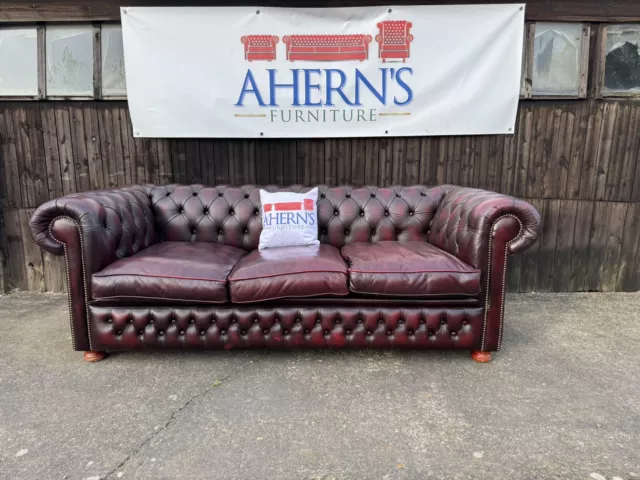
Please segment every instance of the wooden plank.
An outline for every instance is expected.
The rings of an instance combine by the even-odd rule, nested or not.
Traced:
[[[391,174],[392,156],[391,139],[384,137],[386,138],[380,138],[379,143],[379,153],[378,157],[379,165],[379,174],[380,186],[386,186],[391,185]]]
[[[71,145],[73,153],[73,158],[75,170],[76,187],[78,191],[87,191],[91,190],[91,184],[89,168],[89,164],[85,134],[84,117],[84,113],[82,108],[82,104],[70,103],[69,108],[71,131]]]
[[[462,155],[462,137],[448,137],[448,154],[446,170],[446,183],[449,184],[459,185],[460,183]]]
[[[33,208],[25,208],[17,210],[19,216],[26,274],[27,288],[29,291],[42,292],[46,291],[42,251],[38,245],[32,240],[29,225],[29,219],[36,210]]]
[[[8,104],[0,104],[0,143],[2,147],[2,155],[4,163],[5,178],[1,179],[6,192],[5,197],[8,207],[16,207],[22,205],[22,193],[20,189],[18,159],[15,144],[15,137],[13,131],[13,127],[12,114]]]
[[[157,140],[156,138],[143,138],[143,144],[144,152],[147,157],[147,163],[146,163],[151,170],[152,183],[156,185],[161,185],[160,177],[160,173],[159,158]],[[201,178],[195,183],[200,183],[202,182]]]
[[[510,255],[508,258],[507,268],[506,283],[506,291],[509,293],[518,293],[520,290],[520,280],[522,268],[522,255],[518,254],[519,255]]]
[[[187,184],[196,184],[202,182],[203,177],[202,173],[200,153],[200,141],[193,139],[185,140],[185,158],[186,162]],[[151,180],[151,182],[155,184],[155,179]]]
[[[540,251],[541,239],[539,239],[535,245],[534,245],[522,254],[522,263],[520,283],[520,291],[524,293],[537,291],[538,260]],[[541,199],[526,199],[537,210],[544,219],[546,202]]]
[[[122,149],[125,168],[125,175],[129,184],[137,184],[137,173],[135,163],[135,151],[132,128],[130,122],[129,113],[127,107],[118,107],[120,115],[120,132],[122,143]]]
[[[606,292],[615,291],[617,282],[625,225],[627,215],[628,203],[609,202],[607,205],[607,233],[603,262],[600,269],[600,284],[601,290]]]
[[[240,167],[242,174],[242,184],[257,184],[258,182],[256,175],[256,158],[255,154],[256,150],[256,141],[254,140],[248,139],[241,142],[242,155],[242,159]],[[299,150],[299,141],[296,141],[296,154]],[[300,173],[298,173],[298,177],[300,177]]]
[[[72,193],[79,192],[76,185],[75,164],[73,157],[73,153],[70,118],[69,117],[69,110],[67,106],[62,105],[54,110],[56,124],[59,158],[62,182],[63,192],[66,195]]]
[[[352,160],[351,156],[350,139],[337,139],[334,144],[337,148],[337,185],[347,185],[351,184],[351,166]]]
[[[379,139],[375,138],[367,138],[365,142],[365,156],[364,185],[378,185],[379,180],[378,175],[379,177]]]
[[[436,150],[438,139],[435,137],[422,137],[421,140],[419,163],[418,183],[429,186],[436,185]]]
[[[587,260],[587,266],[586,289],[589,291],[601,291],[601,286],[600,278],[601,274],[601,268],[603,264],[607,238],[608,223],[606,218],[607,212],[607,203],[603,202],[596,202],[594,208],[594,213],[593,220],[590,231],[589,252]]]
[[[554,200],[559,211],[559,217],[556,230],[556,244],[554,262],[554,272],[552,290],[556,292],[568,290],[571,276],[571,269],[577,212],[578,202],[576,201]]]
[[[46,172],[46,154],[44,142],[42,121],[40,111],[40,103],[35,102],[25,104],[26,118],[31,155],[31,163],[32,172],[30,176],[33,182],[35,198],[35,203],[31,206],[36,207],[49,200],[48,183]]]
[[[269,145],[268,141],[262,139],[256,142],[256,168],[257,184],[262,185],[269,185]]]
[[[284,172],[284,179],[283,183],[286,185],[300,184],[300,180],[298,179],[297,164],[297,151],[296,142],[294,139],[290,139],[283,142]]]
[[[232,185],[241,185],[245,182],[243,178],[242,166],[243,162],[242,141],[233,139],[228,141],[228,161],[229,177],[228,182]]]
[[[624,106],[625,113],[622,124],[616,131],[618,132],[615,154],[613,153],[606,179],[605,188],[605,199],[612,201],[631,201],[634,174],[636,170],[638,148],[640,143],[640,108],[634,104],[628,104]]]
[[[67,293],[65,263],[64,256],[56,256],[44,251],[42,252],[44,275],[44,281],[47,292],[62,293]]]
[[[366,140],[362,138],[355,138],[351,140],[351,163],[350,184],[357,186],[360,186],[364,184],[365,172]]]
[[[640,254],[640,204],[634,203],[628,204],[622,239],[622,243],[620,251],[620,259],[617,271],[616,286],[615,291],[621,291],[634,292],[640,290],[640,263],[636,262]]]
[[[284,185],[284,160],[282,140],[267,140],[269,143],[269,183],[281,186]]]
[[[186,4],[172,0],[134,0],[130,1],[84,0],[61,0],[36,3],[13,0],[4,3],[0,13],[0,21],[23,22],[53,21],[58,22],[120,21],[120,6],[182,6]],[[527,3],[525,14],[527,20],[546,21],[593,22],[597,21],[620,22],[640,22],[640,5],[632,0],[622,1],[582,1],[566,0],[550,2],[546,0],[534,0]],[[314,7],[333,7],[344,6],[344,2],[333,0],[309,0],[303,6]],[[264,6],[300,7],[300,0],[267,0],[259,3]],[[398,3],[387,0],[352,0],[347,4],[354,6],[394,5]],[[406,5],[419,4],[428,5],[450,3],[436,0],[404,0],[399,4]],[[224,5],[220,1],[206,0],[191,0],[187,5],[200,6],[206,5],[215,6]],[[505,3],[501,1],[488,2],[484,0],[467,0],[467,4],[490,3]],[[243,0],[233,4],[237,6],[253,6],[255,2]]]
[[[119,186],[128,185],[133,183],[131,176],[131,167],[125,163],[122,139],[121,128],[123,120],[119,109],[111,107],[111,103],[106,106],[110,113],[113,144],[113,152],[115,156],[115,163],[117,166],[118,178]]]
[[[98,112],[95,107],[95,104],[83,103],[82,107],[83,113],[84,131],[85,147],[88,164],[88,168],[90,185],[91,190],[106,188],[107,183],[101,150],[101,132],[99,128]]]
[[[531,105],[526,105],[520,109],[520,124],[519,133],[516,144],[514,139],[514,145],[518,155],[508,155],[512,158],[515,157],[516,162],[514,176],[514,184],[513,189],[508,189],[509,162],[507,165],[506,173],[507,177],[503,178],[502,183],[502,191],[508,192],[510,191],[515,195],[522,197],[525,196],[529,180],[528,175],[531,154],[533,135],[533,109]]]
[[[568,108],[561,108],[560,112],[558,129],[554,131],[551,157],[543,175],[542,185],[546,193],[542,196],[549,196],[553,198],[564,198],[566,194],[566,186],[569,168],[569,161],[571,142],[575,120],[575,114]]]
[[[171,157],[173,176],[174,181],[179,184],[187,184],[187,174],[185,148],[185,141],[181,139],[171,139],[170,142],[171,148]],[[142,161],[142,168],[144,168],[144,164]],[[139,163],[136,159],[136,165]]]
[[[589,257],[589,253],[591,234],[595,203],[591,201],[577,201],[575,219],[570,269],[570,276],[567,291],[587,291],[587,285],[586,280],[587,274],[587,265]]]
[[[540,242],[540,248],[538,260],[537,285],[536,291],[543,292],[548,292],[552,291],[554,285],[555,271],[560,266],[556,264],[556,258],[555,258],[559,225],[560,210],[563,200],[544,200],[545,204],[542,216],[542,220]]]
[[[12,115],[14,132],[16,144],[16,152],[18,156],[18,163],[20,186],[22,193],[23,207],[37,207],[34,177],[35,168],[32,162],[33,153],[31,149],[30,134],[30,129],[27,123],[27,119],[26,110],[23,104],[14,104]]]
[[[499,192],[501,188],[501,183],[502,169],[504,161],[505,147],[506,136],[487,136],[483,139],[482,152],[483,174],[487,173],[481,184],[483,188],[493,191]]]
[[[298,173],[300,181],[303,185],[310,185],[311,183],[311,144],[310,140],[296,140],[296,148],[298,163]],[[254,157],[255,155],[255,148],[254,150]],[[255,157],[254,159],[254,165],[255,163]]]
[[[475,187],[474,163],[476,155],[475,142],[475,138],[469,135],[458,138],[461,147],[459,183],[458,184],[462,186]]]
[[[532,197],[541,198],[542,194],[541,182],[548,155],[547,148],[547,135],[546,128],[548,119],[553,119],[549,107],[543,105],[534,108],[534,119],[533,134],[531,144],[531,155],[527,173],[526,196]]]
[[[213,145],[213,156],[212,156],[214,165],[215,175],[213,179],[214,185],[230,184],[229,173],[229,156],[228,141],[216,141]],[[202,150],[201,152],[201,159],[202,157]]]
[[[311,142],[311,157],[310,159],[312,167],[312,173],[308,185],[324,184],[335,185],[335,183],[329,183],[325,176],[325,140],[319,139],[313,139]]]
[[[620,104],[618,107],[618,117],[615,130],[607,172],[602,177],[602,198],[609,201],[615,201],[620,198],[621,180],[621,174],[624,169],[625,151],[628,139],[632,109],[630,104]]]
[[[622,106],[617,102],[605,102],[603,130],[600,145],[596,159],[596,164],[594,182],[596,200],[605,200],[605,187],[606,177],[611,159],[611,154],[615,137],[617,136],[617,127],[621,119],[620,111]]]
[[[584,141],[585,145],[579,191],[580,193],[579,198],[591,200],[595,198],[595,175],[597,160],[597,156],[600,149],[600,145],[602,134],[604,111],[604,103],[600,102],[590,101],[589,114],[586,137]]]
[[[338,177],[339,152],[337,139],[326,139],[324,142],[324,174],[323,183],[332,186],[338,185],[339,182]]]
[[[15,208],[4,209],[5,230],[7,238],[7,261],[8,273],[7,286],[11,289],[17,289],[24,290],[28,289],[26,258],[24,252],[24,245],[22,232],[20,224],[20,216],[19,209]]]
[[[169,139],[157,139],[158,168],[159,184],[164,185],[173,183],[173,177],[171,159]]]
[[[400,185],[404,183],[403,180],[405,176],[406,158],[407,139],[400,137],[390,138],[391,150],[392,153],[391,158],[391,184],[396,185]]]
[[[583,168],[582,163],[584,156],[585,141],[589,122],[589,104],[586,102],[578,102],[574,120],[573,132],[569,155],[569,165],[567,175],[564,184],[559,187],[563,188],[563,197],[572,199],[579,198],[581,177]]]

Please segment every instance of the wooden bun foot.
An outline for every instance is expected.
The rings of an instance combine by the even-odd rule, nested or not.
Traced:
[[[98,362],[102,360],[106,357],[106,352],[92,351],[85,351],[84,354],[84,359],[85,361],[93,363]]]
[[[471,351],[471,357],[475,362],[482,363],[487,363],[491,361],[491,353],[486,351],[474,350],[475,351]]]

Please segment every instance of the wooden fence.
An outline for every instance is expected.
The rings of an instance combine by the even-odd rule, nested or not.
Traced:
[[[6,259],[6,283],[8,287],[40,291],[64,291],[62,260],[42,252],[32,241],[28,228],[28,219],[37,206],[48,199],[78,191],[119,186],[132,183],[275,184],[435,184],[451,183],[493,190],[525,198],[538,208],[543,218],[542,240],[524,255],[510,258],[508,281],[510,291],[636,291],[640,289],[640,104],[621,101],[588,100],[555,102],[522,101],[515,135],[402,138],[283,140],[231,140],[133,139],[130,119],[125,102],[32,102],[0,103],[0,203],[4,211],[4,236],[0,225],[0,239]]]

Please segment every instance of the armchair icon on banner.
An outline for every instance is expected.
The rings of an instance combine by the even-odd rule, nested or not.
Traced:
[[[378,56],[385,63],[387,59],[402,59],[403,64],[410,55],[410,44],[413,39],[413,35],[409,33],[412,23],[405,20],[387,20],[377,24],[379,32],[375,39],[378,44]]]
[[[244,57],[246,61],[263,60],[272,61],[276,59],[276,45],[279,41],[279,37],[271,35],[247,35],[241,37],[241,41],[244,45]]]

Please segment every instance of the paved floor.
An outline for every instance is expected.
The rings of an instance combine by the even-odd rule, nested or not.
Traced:
[[[70,347],[66,298],[60,295],[16,294],[0,297],[0,479],[326,479],[597,479],[640,479],[640,294],[520,295],[508,300],[504,348],[489,365],[475,364],[463,352],[326,352],[266,353],[262,352],[134,353],[113,355],[101,363],[87,364]]]

